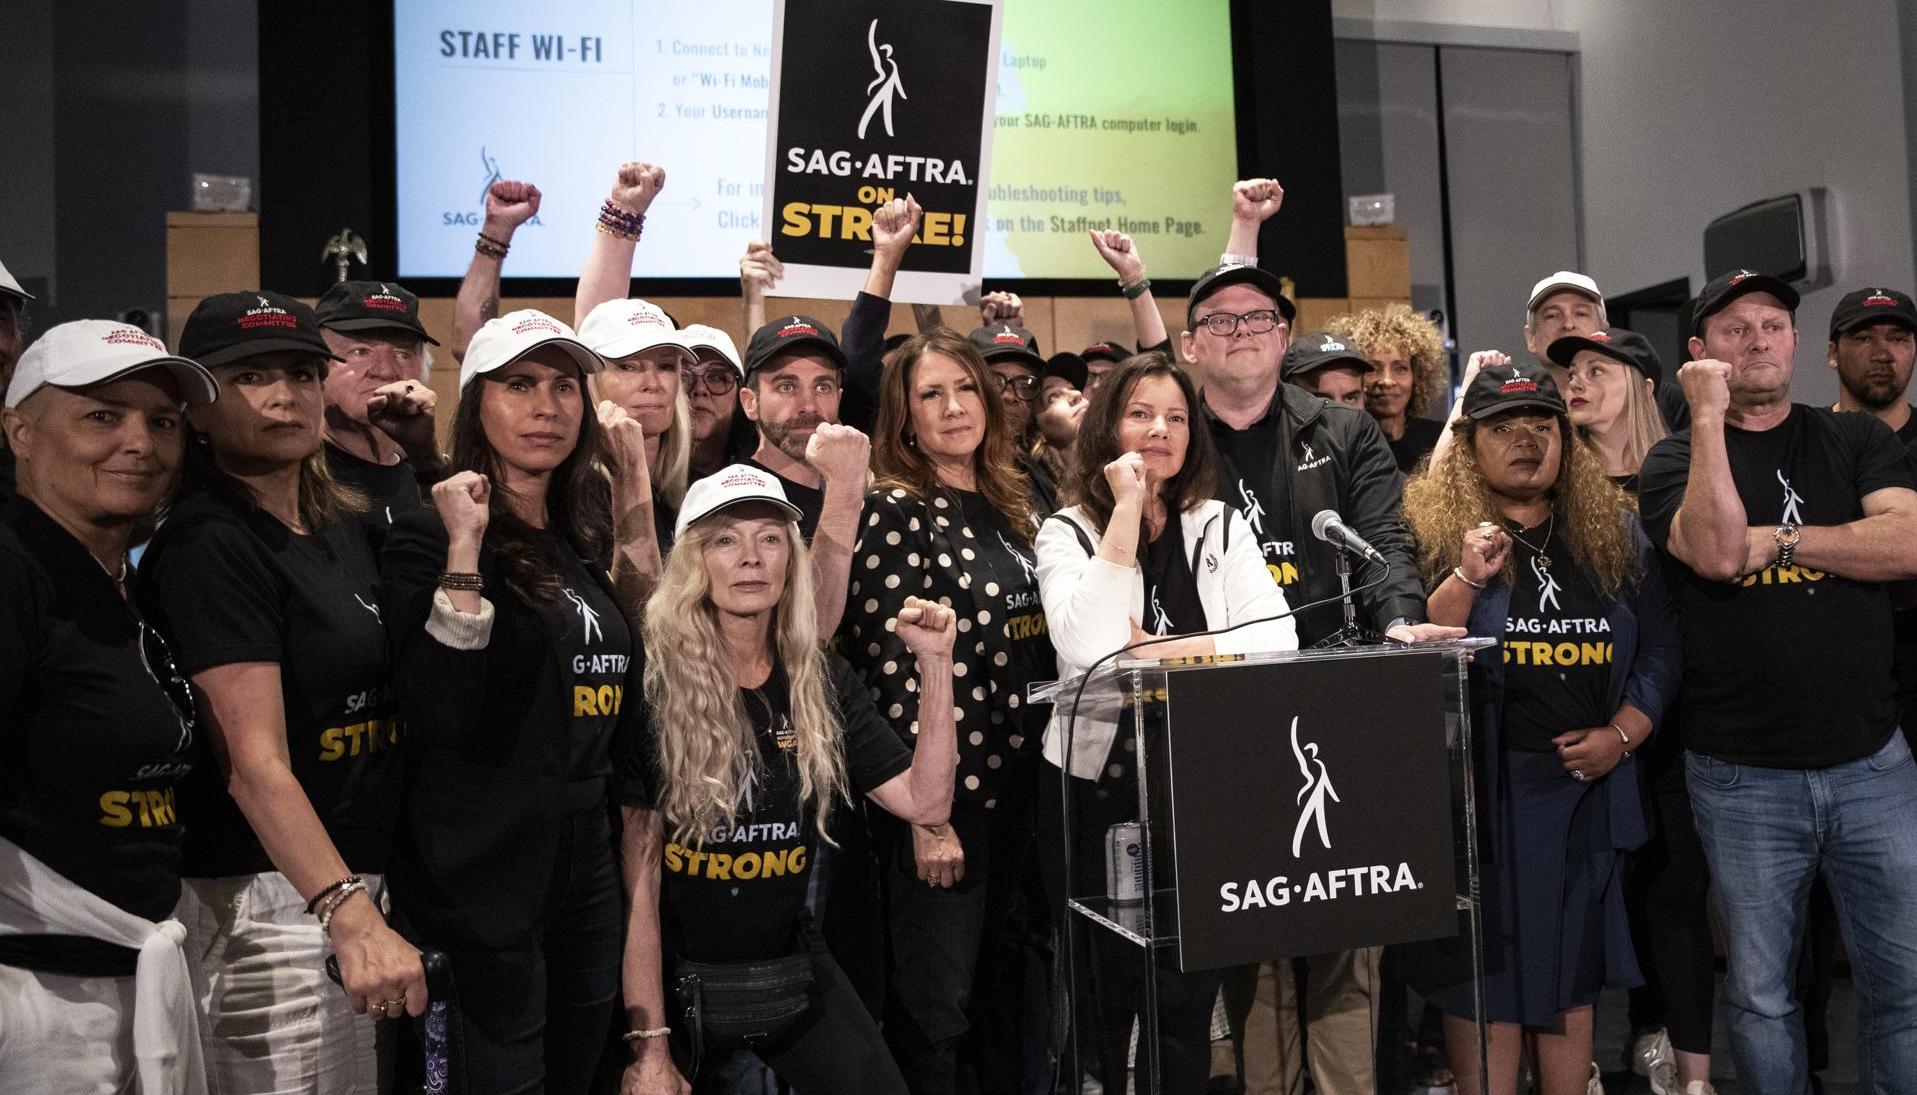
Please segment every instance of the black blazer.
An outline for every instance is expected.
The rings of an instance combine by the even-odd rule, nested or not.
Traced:
[[[395,909],[419,942],[489,947],[524,946],[535,938],[547,919],[549,881],[564,811],[562,791],[568,783],[570,698],[563,692],[562,656],[536,608],[507,592],[491,550],[482,547],[480,568],[495,615],[487,647],[473,651],[452,650],[425,631],[449,539],[436,511],[431,508],[398,515],[381,553],[385,620],[396,653],[395,682],[407,763],[406,803],[388,874]],[[614,744],[635,726],[640,692],[635,649]],[[589,563],[586,568],[611,593],[603,568]]]

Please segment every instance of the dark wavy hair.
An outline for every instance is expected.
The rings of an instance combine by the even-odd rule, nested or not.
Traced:
[[[1188,445],[1182,468],[1162,486],[1169,513],[1186,513],[1214,497],[1218,459],[1210,434],[1203,422],[1197,389],[1189,375],[1163,352],[1147,352],[1120,361],[1094,393],[1082,419],[1073,450],[1073,460],[1080,473],[1066,488],[1067,497],[1086,511],[1099,531],[1104,529],[1115,505],[1103,468],[1121,455],[1116,434],[1124,409],[1138,383],[1152,377],[1169,377],[1177,383],[1187,403],[1190,424]]]
[[[976,348],[964,336],[942,329],[908,339],[881,374],[872,463],[876,477],[875,488],[898,488],[922,502],[943,490],[932,463],[910,439],[910,391],[918,364],[930,353],[956,360],[973,382],[985,410],[983,440],[972,456],[979,491],[1026,542],[1035,533],[1029,484],[1018,468],[1015,442],[1007,430],[994,379]]]
[[[518,517],[507,503],[503,462],[486,436],[480,417],[481,404],[491,380],[482,374],[460,398],[452,429],[453,453],[449,472],[474,471],[486,475],[492,484],[485,547],[497,559],[506,588],[530,604],[558,602],[562,589],[557,570],[565,561],[551,558],[540,531]],[[608,565],[612,543],[610,483],[597,468],[603,449],[602,434],[582,377],[578,390],[582,411],[577,445],[552,474],[546,499],[548,530],[569,545],[578,558],[594,566]]]

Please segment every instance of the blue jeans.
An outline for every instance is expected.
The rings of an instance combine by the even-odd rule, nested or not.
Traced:
[[[1772,769],[1734,764],[1687,752],[1687,779],[1731,959],[1724,994],[1731,1045],[1742,1088],[1753,1092],[1801,1095],[1808,1087],[1805,1031],[1791,985],[1813,877],[1822,870],[1833,896],[1850,958],[1859,1011],[1858,1070],[1863,1091],[1908,1091],[1917,1071],[1917,766],[1901,731],[1876,753],[1859,761],[1815,770]]]

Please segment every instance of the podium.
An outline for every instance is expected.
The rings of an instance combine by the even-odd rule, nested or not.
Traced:
[[[1468,934],[1479,1016],[1483,1013],[1478,904],[1477,815],[1467,690],[1468,655],[1494,640],[1468,639],[1451,642],[1192,658],[1120,660],[1083,677],[1031,688],[1033,702],[1049,702],[1065,735],[1112,733],[1109,757],[1135,757],[1138,830],[1135,850],[1140,900],[1116,900],[1084,881],[1105,872],[1067,863],[1068,914],[1133,945],[1146,968],[1139,1017],[1136,1090],[1158,1091],[1158,974],[1168,967],[1187,973],[1344,950]],[[1063,779],[1068,856],[1073,842],[1075,779]]]

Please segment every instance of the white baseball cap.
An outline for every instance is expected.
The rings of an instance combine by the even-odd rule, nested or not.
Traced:
[[[1599,308],[1599,327],[1608,326],[1608,320],[1605,314],[1605,300],[1595,281],[1587,275],[1572,271],[1559,271],[1535,283],[1525,309],[1526,326],[1530,325],[1535,310],[1545,298],[1559,291],[1574,291],[1592,299]]]
[[[777,477],[762,469],[748,464],[733,464],[694,482],[687,491],[675,522],[674,537],[679,539],[691,524],[726,508],[748,502],[767,502],[783,510],[791,520],[798,521],[802,517],[800,510],[789,502]]]
[[[584,374],[596,373],[604,365],[600,356],[578,338],[570,327],[535,309],[521,309],[489,320],[473,336],[468,345],[460,372],[459,387],[462,392],[474,378],[516,362],[532,351],[544,346],[555,345],[565,350]]]
[[[744,372],[743,364],[735,343],[726,332],[717,328],[701,324],[691,324],[679,331],[689,349],[696,351],[705,347],[716,351],[735,367],[743,378]]]
[[[15,277],[9,272],[4,263],[0,261],[0,292],[12,295],[24,300],[33,300],[32,296],[23,289]]]
[[[164,368],[175,378],[185,403],[206,404],[216,401],[220,388],[210,371],[191,359],[170,354],[159,339],[133,325],[105,320],[81,320],[59,324],[45,331],[19,358],[5,397],[5,406],[14,408],[44,385],[76,390],[115,381],[146,368]]]
[[[621,359],[661,345],[671,345],[691,353],[681,334],[663,310],[647,301],[635,299],[617,299],[604,302],[593,309],[579,326],[578,333],[580,340],[608,360]]]

